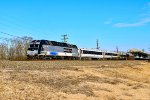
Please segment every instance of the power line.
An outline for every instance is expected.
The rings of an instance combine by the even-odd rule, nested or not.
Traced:
[[[19,25],[15,23],[11,22],[13,21],[5,20],[7,21],[3,20],[4,21],[0,22],[1,25],[2,23],[2,27],[5,27],[3,28],[8,27],[6,28],[10,27],[8,28],[13,28],[14,31],[14,29],[17,30],[19,32],[24,32],[29,33],[30,32],[26,32],[24,28],[20,27],[22,25]],[[30,34],[28,34],[28,35],[29,35]]]
[[[21,38],[21,37],[9,34],[9,33],[4,32],[0,32],[1,33],[2,33],[9,36],[14,37]]]
[[[0,32],[2,33],[10,36],[15,37],[15,36],[4,32]]]
[[[2,37],[0,37],[0,39],[5,40],[10,40],[10,39]]]
[[[23,24],[18,24],[18,23],[16,23],[18,21],[18,18],[15,18],[14,16],[6,16],[4,18],[3,17],[0,17],[3,18],[4,21],[7,22],[7,24],[12,24],[13,25],[13,27],[16,27],[19,28],[19,30],[23,30],[24,32],[26,32],[26,33],[31,33],[32,32],[34,34],[36,32],[36,33],[39,33],[45,35],[46,36],[50,34],[44,32],[44,34],[43,33],[42,31],[39,31],[39,30],[34,30],[32,27],[28,26],[28,29],[24,29],[23,27],[26,27],[26,26],[23,26]],[[34,36],[31,34],[30,35]],[[9,25],[10,27],[11,25]],[[7,17],[7,20],[6,17]],[[18,29],[17,29],[18,32]],[[16,20],[17,20],[17,21]],[[5,23],[6,24],[6,23]],[[32,25],[33,26],[33,25]],[[21,31],[22,32],[22,31]],[[46,34],[47,34],[47,35]]]

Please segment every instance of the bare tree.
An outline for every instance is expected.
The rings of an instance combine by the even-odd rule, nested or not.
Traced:
[[[29,43],[34,39],[32,37],[28,37],[26,36],[22,38],[23,48],[23,53],[25,57],[29,46]]]
[[[1,43],[0,46],[0,59],[6,59],[7,57],[7,44],[3,43]]]
[[[18,38],[13,38],[6,41],[4,41],[1,43],[0,44],[0,59],[4,59],[15,60],[21,60],[26,59],[26,53],[29,46],[29,43],[32,39],[32,37],[30,37],[24,36],[26,37]]]

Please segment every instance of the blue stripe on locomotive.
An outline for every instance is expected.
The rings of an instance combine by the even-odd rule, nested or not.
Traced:
[[[50,52],[50,55],[55,56],[59,54],[56,52]]]

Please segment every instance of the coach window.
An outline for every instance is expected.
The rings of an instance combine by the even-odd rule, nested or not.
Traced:
[[[102,52],[99,52],[99,55],[102,55]]]
[[[91,53],[93,52],[89,51],[88,50],[89,54],[93,54]]]
[[[89,54],[93,54],[91,53],[93,52],[89,51],[88,50]]]
[[[87,51],[85,51],[85,54],[89,54],[89,52]]]
[[[87,51],[83,50],[83,54],[86,54],[86,52]]]

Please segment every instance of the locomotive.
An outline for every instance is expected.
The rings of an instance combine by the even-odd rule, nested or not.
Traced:
[[[113,52],[101,50],[95,49],[91,49],[79,48],[75,45],[67,43],[54,41],[44,40],[34,40],[31,42],[30,43],[29,47],[27,51],[27,56],[28,58],[37,59],[125,59],[126,57],[126,53],[122,52]]]

